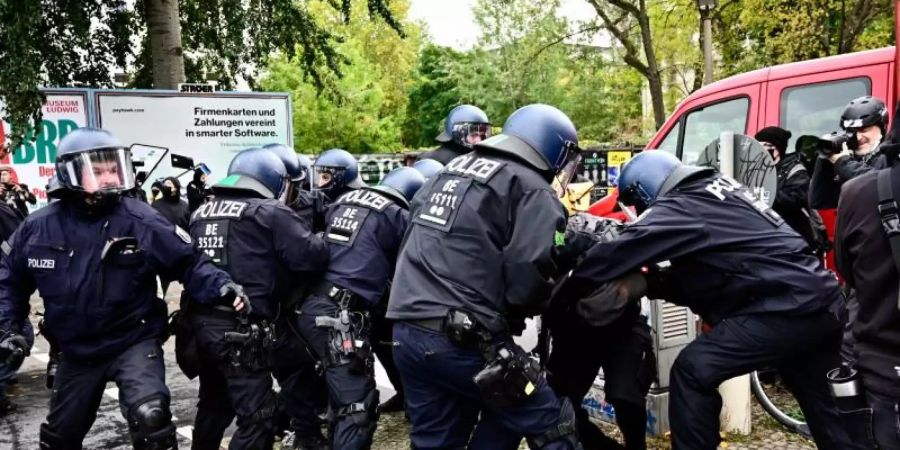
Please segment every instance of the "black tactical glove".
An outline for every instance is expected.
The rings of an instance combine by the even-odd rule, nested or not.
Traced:
[[[568,219],[565,232],[565,244],[558,248],[557,263],[562,272],[566,272],[575,266],[580,258],[594,245],[600,242],[605,242],[615,239],[618,235],[618,230],[623,226],[621,222],[613,219],[595,216],[585,213],[576,213]]]
[[[7,332],[0,341],[0,361],[3,361],[6,366],[11,367],[19,367],[23,362],[25,357],[30,353],[27,342],[25,337],[17,333]]]
[[[220,294],[222,298],[228,305],[233,306],[236,298],[240,298],[243,304],[243,308],[238,313],[248,315],[252,312],[252,307],[249,300],[244,293],[242,286],[231,281],[221,287]]]

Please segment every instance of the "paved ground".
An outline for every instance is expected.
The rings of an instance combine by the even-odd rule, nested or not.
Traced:
[[[12,398],[17,410],[0,419],[0,450],[36,449],[39,426],[45,417],[50,392],[44,387],[47,343],[39,336],[30,355],[19,374],[19,383],[11,388]],[[191,381],[182,375],[174,361],[174,339],[166,344],[167,381],[172,394],[172,407],[181,448],[189,448],[197,391],[197,380]],[[95,423],[84,443],[84,448],[98,450],[131,448],[126,424],[118,409],[116,385],[109,383]],[[754,407],[754,433],[750,436],[727,438],[721,448],[738,449],[814,449],[814,445],[794,435],[785,433],[757,407]],[[405,450],[409,448],[408,425],[401,414],[382,415],[375,438],[374,450]],[[383,400],[394,394],[380,365],[376,377]],[[655,438],[650,441],[649,449],[669,449],[666,438]],[[177,306],[177,290],[166,297],[171,307]],[[32,312],[44,309],[36,296],[32,301]],[[616,435],[615,427],[601,425],[607,432]]]

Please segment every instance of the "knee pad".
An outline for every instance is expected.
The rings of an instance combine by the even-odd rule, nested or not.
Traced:
[[[175,433],[175,428],[171,421],[171,414],[169,408],[168,400],[160,397],[154,397],[138,402],[130,408],[128,422],[135,450],[168,450],[177,448],[177,441]]]
[[[354,448],[369,448],[371,444],[377,426],[378,416],[377,408],[379,397],[377,390],[373,389],[366,396],[362,402],[358,402],[343,406],[337,409],[331,429],[332,434],[337,429],[355,429],[355,433],[351,433],[354,437],[350,438],[354,443],[345,442],[344,444]],[[334,447],[339,447],[336,443]]]
[[[570,401],[566,398],[562,398],[559,419],[556,425],[540,436],[531,436],[526,439],[530,448],[537,449],[549,448],[553,444],[560,443],[562,448],[574,450],[582,450],[577,433],[575,412]]]
[[[368,424],[377,422],[378,415],[377,410],[379,395],[377,390],[373,389],[368,393],[363,401],[354,403],[340,407],[337,411],[336,416],[336,420],[341,420],[345,417],[350,417],[358,427],[362,427]]]
[[[70,440],[65,439],[64,437],[51,431],[45,423],[40,426],[39,439],[39,450],[81,450],[82,446],[81,443],[75,443]]]

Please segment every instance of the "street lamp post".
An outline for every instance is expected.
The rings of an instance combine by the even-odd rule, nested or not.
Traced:
[[[703,85],[710,84],[713,80],[713,64],[712,41],[711,18],[711,12],[716,6],[716,0],[697,0],[700,14],[703,25],[703,38],[704,61],[704,74]]]

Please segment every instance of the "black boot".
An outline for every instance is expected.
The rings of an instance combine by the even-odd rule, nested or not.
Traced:
[[[379,414],[384,413],[391,413],[405,411],[405,400],[402,395],[396,394],[378,406],[377,410]]]

